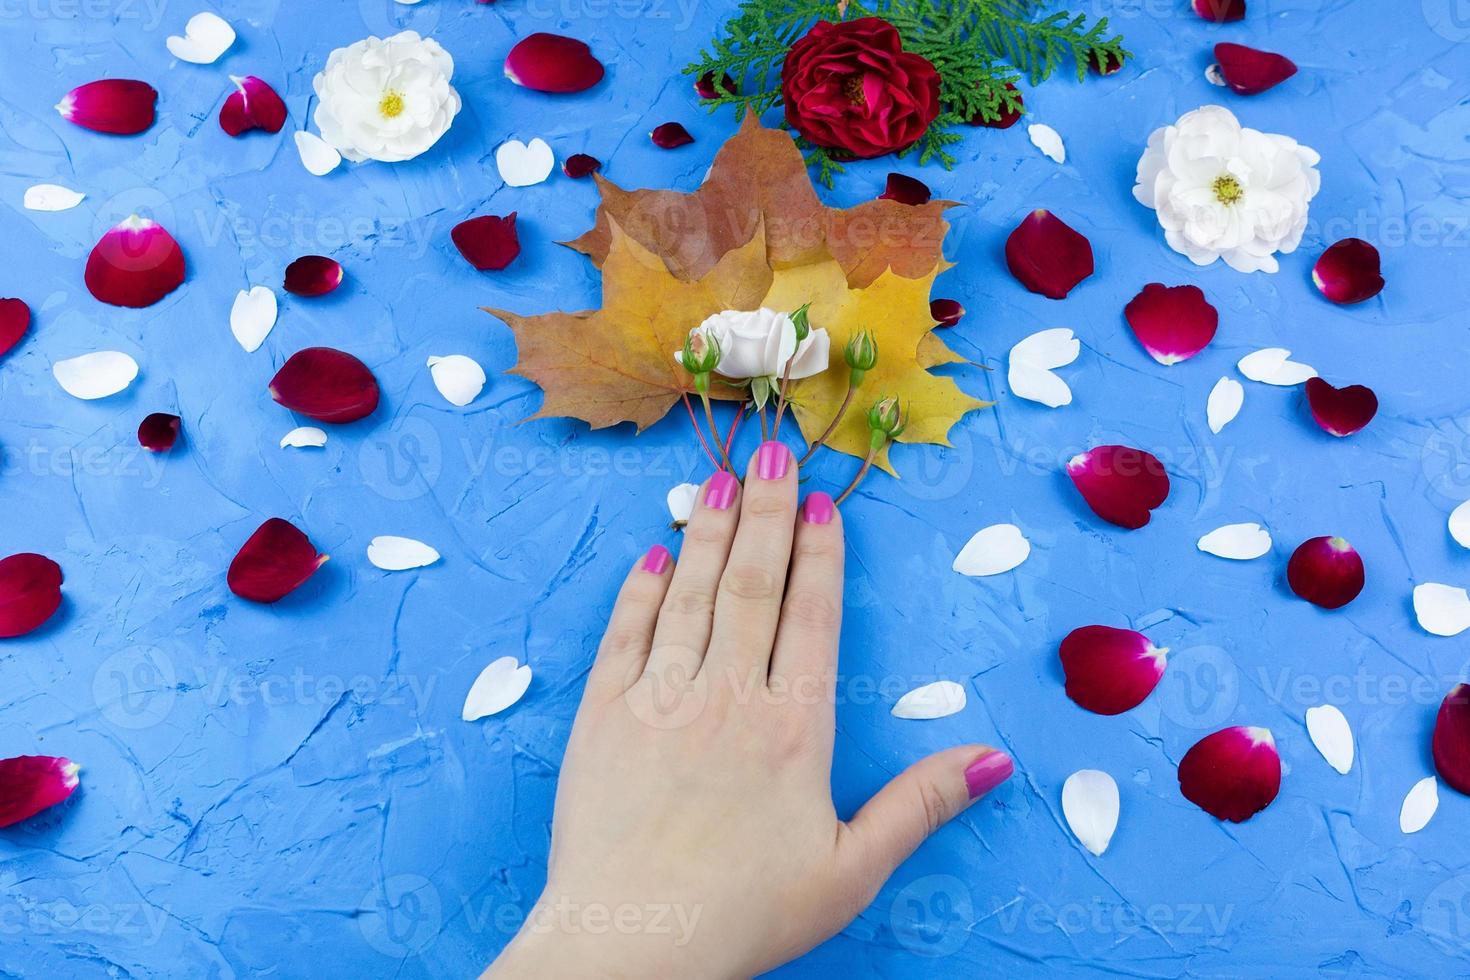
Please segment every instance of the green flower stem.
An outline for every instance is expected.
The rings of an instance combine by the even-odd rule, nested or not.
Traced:
[[[863,480],[869,471],[876,455],[880,448],[886,443],[887,439],[875,438],[870,441],[870,447],[861,467],[850,483],[835,501],[834,506],[841,505],[854,491]]]
[[[805,464],[812,456],[826,441],[837,428],[852,402],[861,379],[859,378],[856,382],[850,381],[845,397],[833,419],[819,437],[811,444],[806,453],[798,463],[798,467]],[[855,370],[854,375],[859,374]]]
[[[707,391],[701,391],[700,395],[709,427],[715,443],[719,450],[725,469],[733,473],[734,469],[723,441],[720,437],[710,398]]]
[[[775,417],[773,438],[779,438],[782,419],[787,406],[787,392],[790,380],[791,360],[795,360],[793,354],[793,358],[788,360],[784,369],[777,396],[777,407]]]

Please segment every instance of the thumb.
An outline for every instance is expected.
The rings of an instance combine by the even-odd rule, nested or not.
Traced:
[[[849,833],[843,845],[851,850],[842,859],[848,871],[875,893],[896,868],[931,834],[1011,776],[1015,768],[1009,754],[983,745],[967,745],[940,751],[917,762],[893,779],[863,806],[847,825]]]

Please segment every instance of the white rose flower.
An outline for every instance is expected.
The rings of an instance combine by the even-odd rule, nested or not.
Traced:
[[[1236,271],[1279,271],[1274,252],[1289,253],[1298,247],[1308,219],[1308,205],[1320,187],[1319,154],[1288,137],[1245,128],[1228,109],[1212,104],[1185,114],[1174,124],[1154,131],[1138,164],[1134,198],[1156,211],[1169,246],[1201,266],[1221,258]]]
[[[729,379],[780,378],[784,375],[786,362],[791,361],[789,379],[796,380],[822,373],[828,366],[830,341],[825,329],[813,328],[799,346],[796,341],[796,328],[789,315],[765,308],[754,311],[726,311],[710,316],[691,332],[691,336],[700,334],[718,343],[722,355],[716,373]],[[682,351],[675,352],[675,357],[682,365]]]
[[[371,37],[332,52],[323,71],[316,75],[312,84],[319,101],[313,117],[323,139],[350,161],[374,160],[392,163],[412,159],[427,150],[446,132],[461,107],[460,97],[450,83],[454,67],[452,58],[435,40],[422,38],[414,31],[405,31],[386,39]]]

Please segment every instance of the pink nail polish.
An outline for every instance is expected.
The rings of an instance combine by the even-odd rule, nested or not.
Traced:
[[[660,575],[668,568],[672,557],[668,549],[662,545],[654,545],[649,549],[642,563],[643,570],[653,574]]]
[[[730,472],[726,470],[720,470],[709,481],[704,501],[706,507],[718,510],[726,510],[731,506],[739,485],[738,479]]]
[[[991,749],[984,752],[967,766],[964,775],[970,799],[975,799],[993,790],[1011,776],[1014,770],[1014,765],[1010,756],[1003,752]]]
[[[791,456],[785,444],[775,441],[768,441],[759,446],[756,462],[757,475],[764,480],[778,480],[784,478],[787,472]]]
[[[834,508],[832,498],[824,492],[817,491],[808,495],[803,505],[802,512],[804,522],[809,524],[824,525],[829,524],[833,516]]]

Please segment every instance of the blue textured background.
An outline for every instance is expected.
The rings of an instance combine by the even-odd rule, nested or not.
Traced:
[[[83,787],[69,804],[0,835],[0,975],[33,977],[469,976],[502,946],[542,884],[557,763],[617,576],[651,542],[670,543],[664,490],[708,473],[678,413],[639,438],[552,420],[516,427],[540,396],[514,377],[511,335],[477,304],[534,311],[595,305],[600,280],[584,258],[553,244],[588,227],[596,196],[589,181],[503,189],[491,153],[506,138],[546,137],[560,156],[590,151],[622,185],[694,188],[734,119],[704,114],[680,74],[728,8],[673,0],[544,0],[230,4],[240,41],[215,67],[173,63],[163,45],[199,7],[156,0],[5,0],[0,15],[0,294],[23,296],[36,311],[34,333],[0,365],[0,542],[53,556],[66,570],[64,611],[38,634],[0,646],[0,751],[70,755],[84,766]],[[1099,1],[1137,56],[1117,77],[1025,89],[1026,103],[1068,141],[1066,166],[1043,159],[1018,128],[968,133],[956,170],[904,168],[958,201],[941,290],[971,310],[949,339],[970,358],[998,368],[1011,343],[1046,326],[1072,326],[1083,340],[1071,408],[1053,411],[1006,396],[1003,371],[958,370],[966,389],[1001,401],[956,428],[953,451],[901,449],[902,483],[875,477],[846,508],[851,551],[834,792],[845,812],[922,753],[965,740],[993,741],[1016,756],[1017,777],[928,843],[846,932],[782,973],[789,976],[1298,975],[1449,974],[1470,950],[1470,802],[1448,789],[1430,827],[1408,838],[1396,826],[1403,794],[1426,773],[1434,706],[1466,668],[1467,644],[1421,634],[1408,604],[1414,582],[1470,583],[1470,560],[1445,534],[1444,515],[1470,492],[1470,415],[1465,386],[1470,10],[1454,0],[1388,3],[1254,0],[1246,23],[1213,27],[1175,0]],[[1129,196],[1135,161],[1150,130],[1214,100],[1232,106],[1247,125],[1295,136],[1324,154],[1311,232],[1276,277],[1197,269],[1165,248],[1152,216]],[[332,48],[403,26],[436,36],[453,55],[465,108],[447,139],[418,161],[307,176],[288,138],[308,117],[311,78]],[[1204,425],[1205,393],[1249,349],[1282,344],[1334,381],[1372,384],[1385,406],[1370,430],[1345,442],[1317,431],[1296,392],[1249,384],[1243,416],[1217,438]],[[276,448],[294,421],[264,390],[283,358],[312,343],[358,353],[384,382],[385,404],[369,422],[334,430],[324,452]],[[1175,762],[1205,732],[1237,722],[1271,727],[1288,770],[1277,802],[1243,827],[1218,823],[1179,797]],[[1090,622],[1137,626],[1176,651],[1159,692],[1122,718],[1087,715],[1064,698],[1054,648],[1069,629]],[[191,264],[187,285],[152,309],[101,306],[82,288],[82,261],[101,231],[132,210],[152,214],[176,234]],[[1166,460],[1176,488],[1149,528],[1132,534],[1098,524],[1060,472],[1071,453],[1106,440],[1142,445]],[[1126,299],[1151,280],[1199,283],[1222,311],[1220,336],[1200,358],[1167,370],[1143,355],[1120,317]],[[1027,293],[1004,271],[1000,243],[1019,218],[1038,205],[1052,208],[1093,240],[1099,271],[1062,303]],[[223,569],[258,521],[275,514],[295,520],[334,559],[300,592],[270,608],[232,598]],[[308,251],[335,254],[349,271],[346,286],[323,301],[282,296],[281,321],[260,352],[244,355],[226,327],[233,295]],[[516,88],[500,72],[513,41],[540,29],[585,37],[610,70],[594,91],[555,100]],[[1365,554],[1370,583],[1353,606],[1328,614],[1291,597],[1281,579],[1286,557],[1301,538],[1342,533]],[[159,122],[139,138],[105,138],[63,123],[50,108],[72,86],[107,75],[147,79],[161,91]],[[1351,234],[1381,246],[1389,288],[1364,306],[1337,309],[1315,295],[1307,271],[1324,244]],[[1122,787],[1122,823],[1105,857],[1077,846],[1059,816],[1062,779],[1083,766],[1109,770]],[[1289,54],[1302,73],[1269,94],[1243,100],[1204,81],[1210,45],[1228,38]],[[229,140],[214,122],[231,73],[260,75],[283,92],[292,114],[286,134]],[[49,375],[51,362],[100,347],[132,352],[143,374],[127,394],[91,404],[65,397]],[[477,274],[453,251],[448,230],[465,216],[519,210],[525,254],[504,274]],[[952,556],[979,526],[1015,520],[1037,548],[1015,574],[972,582],[949,571]],[[537,679],[515,709],[476,725],[457,718],[465,690],[486,661],[509,653],[532,663]],[[1360,760],[1346,777],[1331,772],[1305,736],[1304,709],[1337,702],[1356,729]],[[895,694],[940,676],[969,682],[970,704],[959,716],[922,724],[889,716]],[[1241,519],[1268,524],[1278,545],[1267,559],[1235,565],[1195,552],[1202,532]],[[474,355],[493,382],[468,410],[450,409],[430,385],[427,355]],[[388,575],[366,563],[367,540],[385,532],[423,538],[445,554],[433,569]],[[132,430],[155,409],[183,415],[184,443],[163,460],[139,452]],[[75,211],[35,215],[19,208],[25,186],[54,179],[90,195]],[[827,199],[849,204],[875,195],[891,162],[854,167]],[[685,122],[699,142],[671,153],[651,147],[646,132],[668,119]],[[813,485],[840,487],[853,463],[827,456]]]

